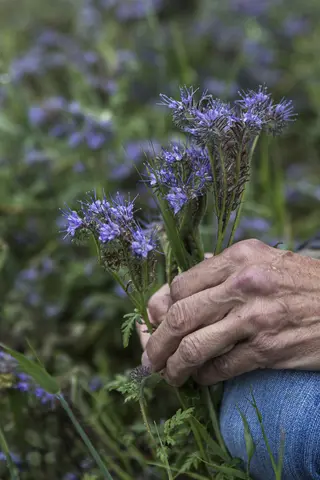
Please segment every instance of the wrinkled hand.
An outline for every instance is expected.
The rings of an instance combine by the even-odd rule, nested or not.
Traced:
[[[174,279],[170,287],[164,286],[149,301],[150,320],[159,326],[149,339],[148,334],[142,332],[142,344],[146,349],[144,361],[149,361],[154,371],[163,370],[166,381],[178,387],[191,375],[199,383],[205,385],[213,384],[259,368],[320,370],[320,261],[290,252],[272,248],[257,240],[245,240],[234,245],[219,255],[206,260]]]

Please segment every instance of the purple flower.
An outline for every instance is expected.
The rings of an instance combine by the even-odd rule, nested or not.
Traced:
[[[101,200],[96,198],[95,194],[92,203],[88,204],[87,204],[89,216],[93,214],[99,215],[107,215],[109,211],[110,207],[110,205],[108,201],[107,201],[105,197]]]
[[[73,171],[77,173],[83,173],[86,169],[85,164],[80,161],[76,162],[73,166]]]
[[[126,201],[124,197],[119,193],[117,193],[115,198],[112,202],[112,207],[110,207],[110,212],[114,220],[115,221],[122,225],[127,226],[133,221],[134,207],[134,201]]]
[[[287,37],[293,37],[302,35],[307,31],[309,30],[310,26],[308,19],[302,17],[290,16],[285,18],[285,20],[282,27],[282,31],[284,32]]]
[[[259,88],[257,92],[250,90],[247,92],[240,92],[241,100],[235,101],[241,108],[245,110],[249,110],[252,114],[261,115],[265,115],[268,110],[272,105],[271,94],[267,92],[267,88],[263,86],[259,86]]]
[[[172,188],[169,194],[167,194],[166,198],[169,204],[173,210],[176,215],[188,201],[188,197],[185,192],[181,188],[177,187],[173,188]]]
[[[21,459],[19,455],[15,454],[12,452],[10,452],[10,456],[14,464],[18,466],[21,464]],[[5,462],[7,461],[7,457],[5,453],[1,451],[0,452],[0,462]]]
[[[90,391],[96,391],[102,388],[103,385],[101,380],[98,376],[94,376],[89,382],[89,387]]]
[[[278,135],[282,133],[288,122],[294,121],[296,116],[294,109],[293,104],[291,100],[282,99],[280,103],[275,105],[270,109],[267,127],[269,131],[273,133],[274,135]]]
[[[117,224],[111,221],[109,221],[109,222],[105,224],[101,224],[100,228],[99,229],[99,240],[103,243],[107,243],[111,241],[120,236],[121,232],[120,228]]]
[[[40,387],[36,387],[34,393],[36,397],[40,400],[42,404],[46,404],[50,403],[53,407],[56,397],[55,395],[47,392],[42,388]]]
[[[132,240],[131,247],[134,254],[138,257],[147,258],[149,253],[155,249],[156,245],[155,241],[153,237],[153,232],[144,231],[139,228],[132,232]]]
[[[97,132],[91,131],[85,134],[87,144],[90,149],[95,150],[100,149],[104,144],[106,140],[105,134],[101,132]]]
[[[173,118],[174,122],[178,125],[182,125],[186,120],[186,115],[192,111],[195,106],[195,101],[194,97],[197,90],[194,90],[192,86],[191,88],[185,87],[180,88],[180,94],[181,100],[179,101],[176,100],[163,94],[160,94],[162,101],[160,104],[165,106],[172,110],[173,110]]]
[[[82,219],[75,210],[67,209],[66,211],[62,211],[63,216],[67,219],[67,225],[65,230],[66,232],[66,236],[71,235],[69,236],[74,237],[76,231],[83,227],[84,227],[84,223]]]
[[[263,126],[263,122],[259,116],[255,114],[250,111],[248,111],[243,114],[242,119],[245,125],[248,130],[254,133],[259,133],[261,130]]]
[[[84,138],[84,133],[80,131],[75,131],[69,135],[68,141],[68,145],[72,148],[75,148],[79,146],[83,142]]]
[[[66,474],[65,474],[62,480],[79,480],[80,477],[74,473],[70,472]]]
[[[41,107],[37,106],[32,106],[34,107],[30,107],[28,113],[28,117],[29,121],[32,126],[41,126],[46,121],[47,117],[46,111]]]

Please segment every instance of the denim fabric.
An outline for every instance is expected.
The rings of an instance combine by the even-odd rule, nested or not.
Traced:
[[[225,382],[220,414],[220,421],[221,431],[230,452],[234,457],[241,458],[245,466],[247,461],[242,420],[236,406],[245,414],[256,445],[256,451],[252,460],[250,472],[254,480],[271,480],[275,478],[255,412],[249,401],[251,388],[262,417],[266,433],[273,454],[277,461],[281,438],[281,432],[283,432],[285,442],[283,472],[282,480],[315,480],[320,479],[320,372],[293,371],[283,370],[257,370],[257,371],[242,375],[230,381]]]

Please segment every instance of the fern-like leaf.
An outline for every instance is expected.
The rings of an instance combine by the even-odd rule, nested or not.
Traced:
[[[136,323],[141,321],[141,316],[137,309],[135,309],[133,313],[131,313],[124,315],[124,321],[122,324],[121,329],[122,331],[123,345],[125,349],[128,346],[131,335]]]

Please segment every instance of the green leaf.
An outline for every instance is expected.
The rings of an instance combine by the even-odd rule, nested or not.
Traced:
[[[180,432],[178,432],[179,427],[184,426],[185,424],[192,415],[194,411],[194,408],[189,408],[185,410],[178,409],[176,413],[164,423],[164,440],[166,444],[174,446],[176,443],[175,435]]]
[[[223,465],[219,465],[212,463],[207,462],[202,459],[199,456],[199,460],[208,465],[219,472],[225,473],[226,474],[232,477],[241,479],[245,480],[249,480],[247,474],[239,470],[237,470],[231,467]]]
[[[250,465],[251,461],[256,449],[256,447],[251,433],[248,422],[245,416],[240,410],[238,407],[237,408],[239,412],[243,423],[244,429],[244,434],[246,449],[248,459],[247,468],[247,473],[249,473]]]
[[[1,449],[6,456],[6,459],[10,475],[11,480],[18,480],[18,476],[13,460],[12,460],[8,445],[5,438],[4,434],[1,428],[0,429],[0,445]]]
[[[12,357],[16,359],[22,371],[27,374],[31,376],[36,383],[47,392],[53,394],[57,394],[61,391],[58,383],[44,368],[33,361],[29,359],[24,355],[11,349],[0,342],[0,346],[9,353]]]
[[[218,456],[222,459],[227,462],[229,461],[229,457],[223,450],[220,446],[211,436],[208,432],[206,428],[194,417],[192,417],[193,421],[196,425],[197,429],[203,440],[206,445],[211,447],[212,451],[213,454]]]
[[[124,319],[127,319],[122,323],[121,330],[122,330],[123,344],[124,348],[128,347],[130,337],[137,321],[138,323],[141,317],[141,316],[137,309],[135,309],[133,313],[131,313],[124,315]]]

